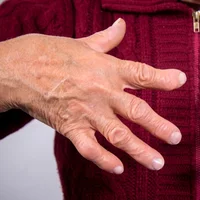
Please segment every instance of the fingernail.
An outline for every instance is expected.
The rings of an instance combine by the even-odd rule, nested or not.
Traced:
[[[121,22],[121,18],[120,18],[114,22],[112,26],[116,26]]]
[[[120,17],[119,19],[114,22],[112,26],[108,28],[108,39],[111,40],[116,37],[116,34],[117,36],[119,32],[118,27],[119,23],[120,25],[121,19]]]
[[[175,145],[179,143],[180,143],[180,142],[182,138],[182,136],[180,132],[176,132],[172,133],[170,140],[172,145],[173,144]]]
[[[152,165],[154,170],[160,170],[164,165],[164,160],[159,158],[154,158],[156,159],[153,159]]]
[[[185,84],[187,80],[186,74],[182,72],[181,72],[179,76],[179,80],[181,85]]]
[[[122,174],[124,172],[124,168],[121,166],[117,166],[119,167],[114,168],[113,172],[116,174]]]

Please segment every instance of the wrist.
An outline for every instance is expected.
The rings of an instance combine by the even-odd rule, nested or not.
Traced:
[[[16,86],[14,79],[14,74],[13,65],[11,59],[11,47],[9,43],[10,42],[4,41],[6,42],[0,42],[0,112],[4,112],[8,110],[13,108],[15,103],[13,101],[15,96]]]

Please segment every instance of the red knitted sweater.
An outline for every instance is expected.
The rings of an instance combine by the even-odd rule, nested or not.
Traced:
[[[144,129],[123,119],[124,123],[143,140],[162,153],[166,161],[165,167],[157,172],[146,169],[137,163],[126,154],[110,145],[97,133],[98,140],[104,147],[118,156],[123,162],[125,166],[125,173],[118,176],[102,171],[93,164],[80,156],[69,140],[57,133],[55,140],[55,152],[65,200],[200,200],[200,113],[199,109],[200,103],[200,95],[199,91],[200,85],[200,34],[193,32],[192,9],[187,5],[175,0],[52,0],[11,0],[0,6],[0,41],[30,33],[40,33],[60,36],[77,37],[83,37],[108,27],[119,17],[123,18],[127,24],[127,32],[125,38],[121,44],[110,53],[120,58],[144,62],[161,69],[170,68],[176,68],[185,72],[189,78],[186,85],[180,89],[170,92],[150,91],[152,90],[134,91],[135,94],[148,102],[154,110],[175,124],[181,129],[183,136],[182,142],[176,146],[171,146],[150,136]],[[0,137],[2,138],[18,129],[32,119],[28,115],[20,111],[13,110],[0,115]]]

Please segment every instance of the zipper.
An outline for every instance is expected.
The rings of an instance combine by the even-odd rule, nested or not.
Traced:
[[[194,11],[193,14],[193,23],[194,31],[195,33],[199,33],[200,31],[200,11]]]
[[[193,18],[194,38],[194,81],[195,105],[195,117],[194,115],[195,121],[195,136],[196,142],[195,147],[196,157],[195,155],[196,171],[196,199],[200,199],[200,190],[199,192],[200,184],[200,176],[197,174],[199,174],[200,164],[200,38],[200,10],[198,11],[193,11]]]

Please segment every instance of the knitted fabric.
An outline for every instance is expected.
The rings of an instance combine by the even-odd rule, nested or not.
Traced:
[[[134,91],[128,90],[126,91],[146,100],[155,111],[178,126],[183,134],[182,142],[176,146],[169,145],[155,138],[142,128],[124,119],[120,118],[130,129],[136,135],[151,146],[156,149],[164,156],[166,163],[163,169],[159,171],[150,171],[139,164],[125,153],[109,144],[99,133],[95,133],[99,142],[107,149],[115,154],[124,162],[125,172],[119,176],[102,171],[92,163],[81,156],[69,140],[57,133],[55,140],[55,154],[65,200],[189,200],[199,200],[200,186],[199,178],[200,166],[200,133],[199,90],[200,86],[199,63],[200,59],[199,50],[200,34],[193,33],[192,9],[187,5],[175,0],[56,0],[12,0],[3,4],[0,8],[0,41],[33,32],[60,36],[74,37],[78,38],[90,35],[107,27],[120,17],[127,22],[127,32],[124,39],[120,45],[109,53],[122,59],[144,62],[160,69],[175,68],[182,70],[187,74],[188,78],[187,84],[177,90],[169,92],[150,90]],[[25,114],[20,111],[10,111],[0,115],[1,122],[0,133],[2,137],[18,129],[31,119]]]

